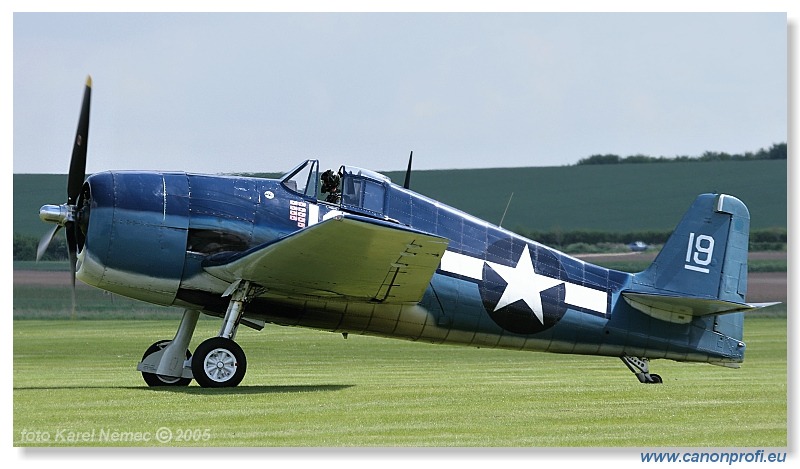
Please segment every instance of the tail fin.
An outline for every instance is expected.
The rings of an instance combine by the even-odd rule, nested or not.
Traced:
[[[705,297],[737,302],[744,302],[747,284],[747,257],[749,237],[749,211],[741,201],[729,195],[702,194],[696,199],[668,240],[651,266],[636,277],[635,283],[652,287],[661,291],[691,296]]]
[[[631,306],[654,317],[676,323],[687,323],[697,316],[745,311],[774,304],[749,304],[745,302],[747,287],[747,260],[749,237],[749,211],[742,201],[732,196],[721,194],[701,194],[694,202],[649,268],[635,275],[630,289],[623,292],[623,296]]]

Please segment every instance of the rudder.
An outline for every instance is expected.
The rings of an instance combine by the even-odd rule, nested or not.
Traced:
[[[696,198],[650,267],[633,278],[634,289],[638,291],[656,291],[660,294],[720,300],[725,302],[744,303],[747,290],[747,263],[750,217],[747,207],[738,198],[723,194],[702,194]]]

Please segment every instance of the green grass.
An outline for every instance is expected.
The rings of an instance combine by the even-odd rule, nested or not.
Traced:
[[[337,334],[271,326],[260,332],[242,328],[236,338],[248,355],[248,373],[238,388],[218,390],[200,388],[195,384],[183,389],[148,389],[135,367],[146,347],[156,340],[173,337],[177,321],[124,320],[118,321],[15,320],[14,325],[13,441],[15,446],[164,446],[154,438],[160,428],[172,432],[168,446],[287,446],[588,447],[779,447],[787,446],[787,320],[755,318],[746,319],[747,359],[740,370],[656,360],[650,366],[665,379],[662,385],[641,385],[618,359],[442,346],[350,335],[347,341]],[[201,318],[191,347],[216,333],[220,321]],[[150,437],[150,441],[100,441],[101,433],[123,438]],[[68,443],[55,438],[84,434],[93,441]],[[188,441],[177,441],[177,436],[188,436]]]

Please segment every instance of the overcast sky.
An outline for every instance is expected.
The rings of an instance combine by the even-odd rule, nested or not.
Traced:
[[[412,149],[417,169],[567,165],[596,153],[698,156],[707,150],[740,153],[787,141],[787,15],[783,13],[470,13],[245,13],[104,13],[13,13],[13,172],[18,173],[67,173],[85,78],[90,73],[94,82],[87,173],[108,169],[144,169],[218,173],[283,171],[308,158],[320,159],[324,168],[345,163],[380,170],[402,170]]]

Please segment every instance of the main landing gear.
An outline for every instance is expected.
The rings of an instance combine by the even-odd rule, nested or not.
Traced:
[[[194,332],[200,312],[196,310],[186,310],[174,339],[158,341],[148,348],[137,368],[149,386],[187,386],[193,377],[201,387],[235,387],[243,380],[247,366],[246,357],[241,347],[234,341],[246,304],[262,290],[258,287],[254,286],[248,281],[240,281],[232,284],[223,295],[231,297],[219,334],[200,343],[193,354],[189,353],[188,346]]]
[[[626,355],[622,355],[620,358],[625,364],[637,377],[641,383],[650,384],[658,384],[663,382],[662,378],[657,374],[653,374],[649,373],[649,359],[645,358],[633,357]]]

